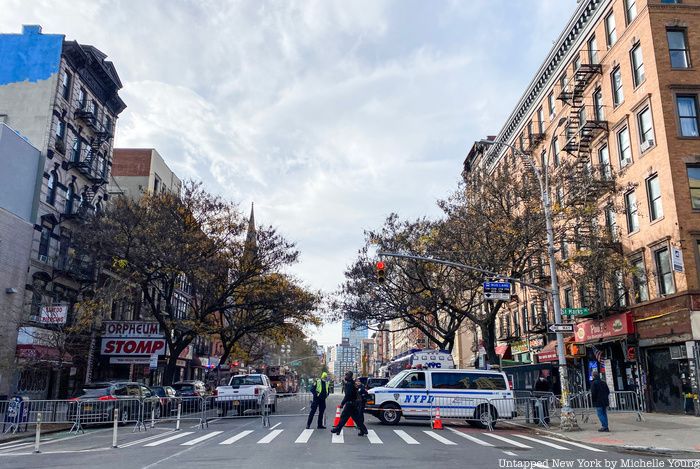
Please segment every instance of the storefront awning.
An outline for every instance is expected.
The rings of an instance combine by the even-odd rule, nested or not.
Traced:
[[[535,354],[539,363],[550,362],[558,362],[557,341],[550,341],[539,353]],[[570,343],[574,342],[574,337],[565,338],[565,343]]]
[[[507,345],[499,345],[495,347],[495,351],[498,356],[502,359],[512,359],[512,356],[511,349],[510,345],[506,344]]]
[[[582,344],[589,343],[596,343],[614,340],[623,338],[635,332],[635,327],[631,311],[623,313],[612,315],[602,319],[591,319],[582,321],[576,324],[574,337],[576,343]]]
[[[60,362],[68,364],[73,362],[73,356],[65,351],[62,355],[60,351],[52,347],[34,344],[18,344],[16,347],[16,354],[17,358],[36,361],[57,363],[55,362]]]

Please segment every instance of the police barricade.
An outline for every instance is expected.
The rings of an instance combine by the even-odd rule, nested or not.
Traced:
[[[121,425],[134,424],[133,431],[145,430],[143,400],[136,398],[112,398],[84,399],[74,399],[68,400],[67,418],[69,422],[74,423],[69,432],[84,432],[84,425],[93,425],[109,423],[114,421],[116,410],[117,422]],[[50,423],[45,418],[43,423]]]
[[[569,399],[569,403],[571,408],[573,412],[581,417],[582,422],[587,422],[589,419],[591,413],[595,411],[592,405],[591,394],[589,390],[584,392],[570,394]]]
[[[641,396],[635,391],[611,391],[609,398],[609,404],[608,413],[635,413],[638,421],[643,421],[644,419],[642,415],[642,403]]]
[[[271,414],[276,412],[278,403],[282,400],[276,392],[268,393],[256,393],[252,390],[233,395],[227,396],[212,395],[202,399],[201,412],[200,414],[203,426],[207,426],[210,421],[217,419],[231,419],[257,417],[263,416],[263,419]]]

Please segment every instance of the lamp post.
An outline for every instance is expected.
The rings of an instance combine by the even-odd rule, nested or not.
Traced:
[[[477,142],[486,146],[501,145],[511,149],[514,153],[521,157],[532,170],[537,180],[541,193],[541,198],[544,211],[548,246],[547,250],[550,268],[551,286],[550,296],[551,294],[554,310],[555,322],[560,324],[562,320],[560,297],[556,265],[554,235],[551,202],[549,194],[549,186],[548,163],[543,159],[542,169],[536,165],[532,155],[527,154],[507,142],[484,140]],[[556,332],[559,371],[561,383],[561,428],[565,431],[579,430],[575,415],[570,408],[568,371],[566,362],[563,333]]]

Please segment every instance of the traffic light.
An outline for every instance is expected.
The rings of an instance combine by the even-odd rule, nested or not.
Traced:
[[[385,276],[385,263],[382,261],[378,261],[376,264],[376,273],[375,271],[377,281],[380,283],[384,283],[386,279]]]

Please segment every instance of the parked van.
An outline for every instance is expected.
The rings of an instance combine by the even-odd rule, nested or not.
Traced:
[[[401,417],[408,419],[429,419],[439,406],[442,418],[457,419],[464,419],[474,426],[488,427],[489,415],[493,426],[498,418],[512,418],[516,416],[513,392],[504,372],[490,370],[462,369],[427,369],[421,368],[405,370],[396,375],[384,386],[371,389],[365,412],[377,417],[383,424],[394,425],[399,423]]]

